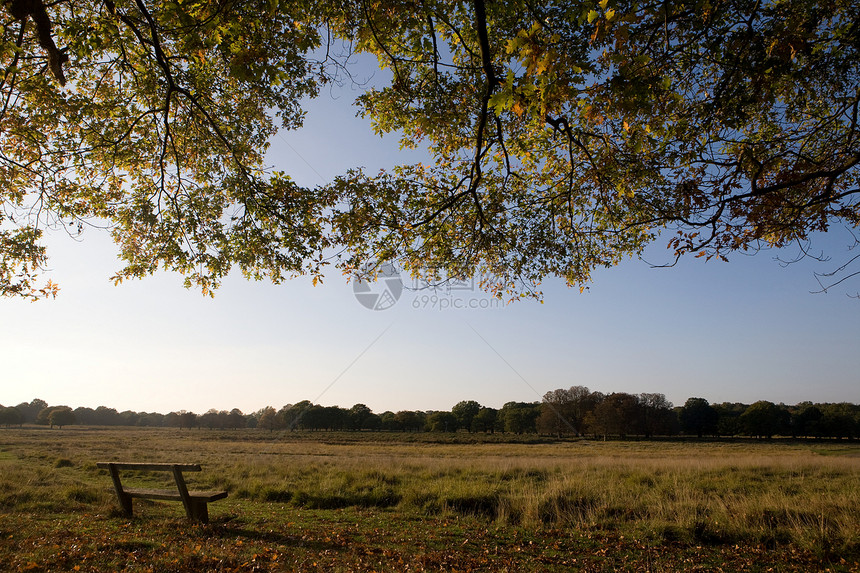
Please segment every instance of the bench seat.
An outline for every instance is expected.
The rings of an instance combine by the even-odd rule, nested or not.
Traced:
[[[176,501],[182,501],[182,497],[177,490],[166,490],[124,487],[124,493],[129,496],[135,498]],[[189,498],[207,503],[226,498],[229,493],[225,491],[188,491]]]

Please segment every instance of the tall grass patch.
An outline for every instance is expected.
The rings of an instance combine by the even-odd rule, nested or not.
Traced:
[[[97,461],[157,461],[201,463],[205,471],[189,476],[195,489],[228,489],[231,501],[298,510],[373,509],[408,516],[476,519],[501,528],[544,530],[616,532],[651,544],[674,543],[716,546],[744,543],[772,547],[787,545],[822,555],[855,554],[860,550],[860,462],[855,444],[830,445],[822,456],[807,445],[748,442],[708,443],[591,442],[587,441],[512,443],[469,441],[445,443],[394,440],[389,434],[379,441],[349,434],[301,434],[237,431],[149,429],[145,430],[12,431],[3,433],[0,480],[0,511],[105,511],[114,504],[108,475],[94,466]],[[171,487],[169,476],[142,473],[128,478],[153,487]]]

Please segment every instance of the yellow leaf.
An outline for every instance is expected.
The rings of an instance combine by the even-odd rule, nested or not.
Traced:
[[[599,5],[601,9],[606,10],[607,6],[608,6],[609,0],[602,0],[597,4]]]
[[[614,17],[615,13],[615,9],[610,9],[605,12],[605,16],[608,21],[611,21]]]
[[[600,15],[596,10],[592,10],[588,13],[587,18],[587,20],[589,24],[594,22]]]

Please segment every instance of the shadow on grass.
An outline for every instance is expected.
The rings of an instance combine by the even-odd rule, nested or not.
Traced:
[[[269,544],[287,547],[300,547],[307,550],[316,551],[324,551],[328,550],[341,551],[348,550],[347,544],[333,539],[326,541],[299,534],[291,534],[287,532],[258,528],[253,524],[249,524],[233,517],[225,516],[225,517],[212,520],[208,525],[200,527],[200,536],[231,540],[241,540],[247,542]]]

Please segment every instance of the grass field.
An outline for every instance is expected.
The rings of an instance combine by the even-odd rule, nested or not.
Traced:
[[[508,443],[498,436],[322,433],[279,434],[260,431],[71,428],[61,429],[0,429],[0,571],[759,571],[860,571],[860,445],[855,443],[657,442],[541,441],[531,437]],[[121,515],[106,472],[95,467],[97,461],[199,462],[205,471],[187,476],[196,488],[228,489],[229,497],[210,506],[210,525],[188,523],[180,503],[135,501],[135,518]],[[125,479],[130,485],[170,486],[169,476],[137,473]]]

